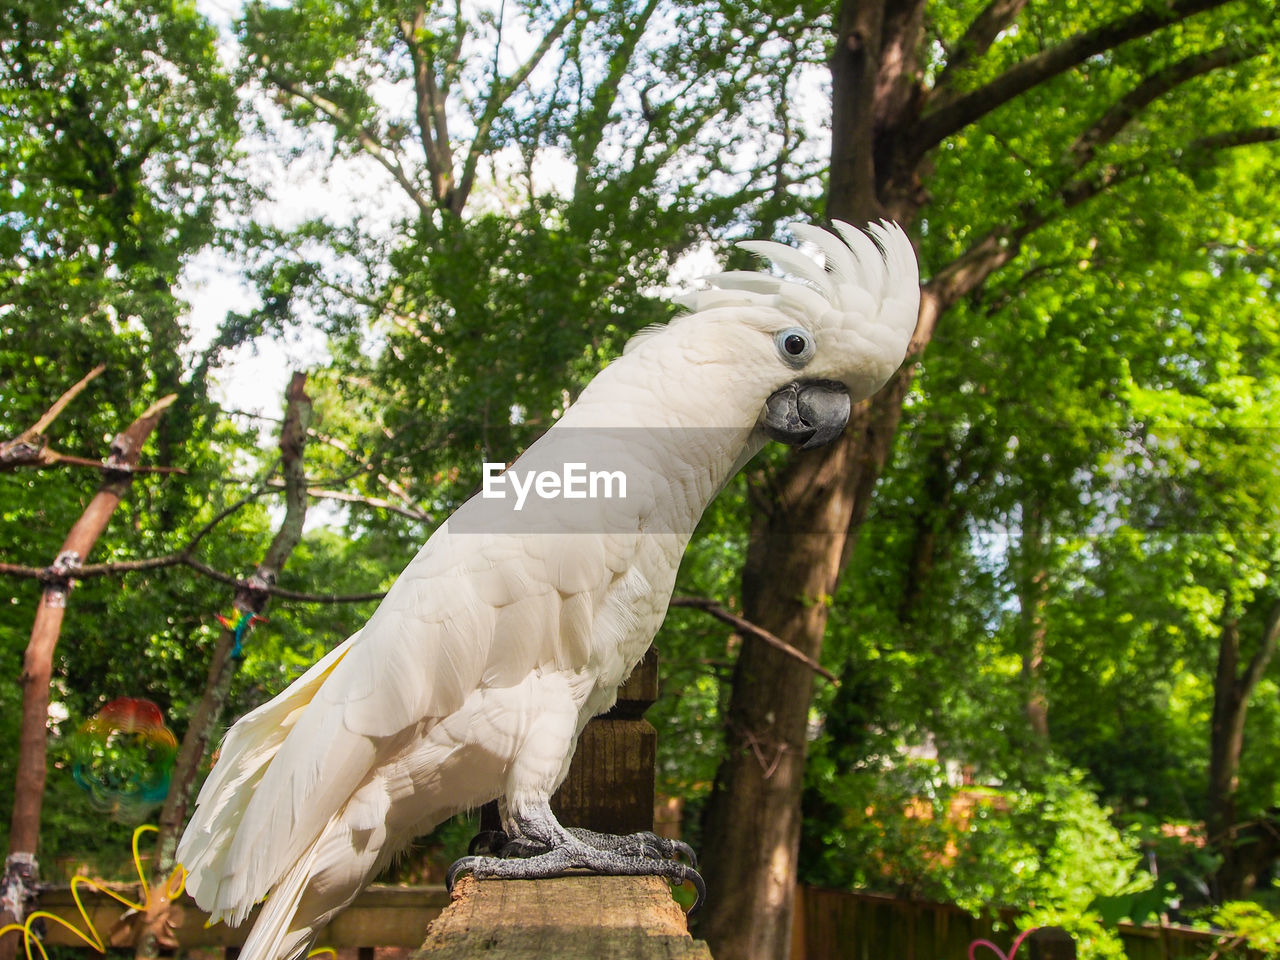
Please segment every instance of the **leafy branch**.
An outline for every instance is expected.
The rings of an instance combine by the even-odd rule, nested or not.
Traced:
[[[1257,57],[1264,51],[1253,45],[1226,45],[1184,58],[1150,74],[1114,102],[1078,136],[1066,152],[1058,185],[1041,203],[1023,206],[1021,222],[1001,225],[990,230],[953,261],[942,268],[923,287],[921,319],[912,342],[912,354],[917,354],[931,341],[938,316],[954,302],[978,288],[990,274],[1014,259],[1026,237],[1067,211],[1122,184],[1162,168],[1191,168],[1222,150],[1280,140],[1280,127],[1264,126],[1219,132],[1195,139],[1181,147],[1155,149],[1135,159],[1105,165],[1089,174],[1081,173],[1095,157],[1098,149],[1116,138],[1149,104],[1198,76]]]
[[[956,93],[954,84],[955,72],[944,71],[940,79],[948,86],[937,86],[931,97],[936,106],[916,124],[908,147],[909,155],[918,159],[942,141],[1036,86],[1080,64],[1089,58],[1199,13],[1225,4],[1228,0],[1173,0],[1167,4],[1144,5],[1133,13],[1085,31],[1019,62],[985,84],[967,93]]]
[[[993,0],[974,18],[947,58],[947,62],[935,85],[933,98],[941,105],[958,97],[955,87],[957,75],[969,67],[986,53],[1002,31],[1011,26],[1026,5],[1027,0]]]

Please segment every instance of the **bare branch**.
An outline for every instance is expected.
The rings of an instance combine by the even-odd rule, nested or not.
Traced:
[[[555,43],[581,11],[581,2],[574,2],[548,30],[530,56],[504,80],[498,78],[495,60],[495,75],[482,112],[476,123],[476,131],[464,160],[461,180],[453,200],[454,212],[460,213],[473,186],[479,161],[489,148],[489,134],[505,103],[539,64]]]
[[[114,561],[109,563],[74,565],[68,566],[67,571],[74,580],[92,579],[101,576],[121,576],[133,571],[164,568],[184,563],[184,554],[176,553],[158,557],[127,561]],[[0,575],[24,579],[47,580],[50,576],[50,568],[0,562]]]
[[[24,466],[33,466],[37,467],[63,465],[78,466],[101,470],[105,467],[104,461],[62,453],[47,447],[25,447],[19,438],[0,447],[0,469],[11,470]],[[137,474],[171,474],[184,475],[188,472],[184,468],[139,464],[131,467],[130,472]],[[38,438],[41,443],[44,438]]]
[[[421,510],[406,489],[395,480],[382,472],[376,472],[373,464],[361,458],[357,452],[344,442],[335,437],[310,430],[309,435],[334,448],[361,466],[363,472],[375,476],[379,483],[400,500],[409,511],[406,515],[430,521],[430,515]],[[396,509],[388,504],[387,509]]]
[[[839,682],[837,677],[815,660],[771,632],[728,610],[715,601],[708,598],[687,597],[672,597],[669,606],[674,607],[682,607],[700,610],[743,633],[749,634],[761,640],[801,663],[838,686]]]
[[[386,595],[386,591],[376,591],[354,594],[329,594],[290,590],[279,587],[273,583],[263,586],[259,582],[255,587],[271,597],[301,603],[333,604],[366,602],[381,599]],[[158,558],[166,561],[165,566],[182,565],[209,579],[240,589],[246,588],[249,584],[242,579],[226,573],[187,555],[172,555],[167,558]],[[87,574],[90,568],[86,567],[83,572]],[[103,567],[120,565],[102,565]]]
[[[910,147],[911,156],[919,157],[943,140],[1030,89],[1076,66],[1091,57],[1201,12],[1223,5],[1230,0],[1172,0],[1166,4],[1145,5],[1133,13],[1074,36],[1018,63],[979,88],[953,99],[925,115],[916,126]]]
[[[367,506],[376,509],[385,510],[415,520],[428,523],[432,522],[432,516],[424,511],[381,498],[310,485],[306,490],[307,495],[316,499],[324,499]],[[283,481],[271,481],[270,486],[278,489],[284,486]]]
[[[253,500],[261,496],[267,489],[267,484],[262,484],[216,514],[193,535],[181,552],[188,555],[199,543],[202,539],[224,520]]]
[[[85,375],[82,379],[62,394],[39,420],[30,429],[30,433],[38,435],[43,433],[78,394],[83,391],[88,384],[107,369],[105,364],[99,364]]]
[[[192,552],[203,539],[224,520],[264,493],[268,487],[264,484],[218,512],[195,533],[180,550],[163,556],[96,564],[72,563],[66,569],[74,580],[90,579],[103,576],[121,576],[133,572],[170,567],[185,564],[190,565]],[[43,580],[49,579],[50,569],[19,564],[0,563],[0,575]]]
[[[87,564],[73,568],[72,575],[77,581],[102,577],[123,576],[129,573],[183,566],[204,577],[235,588],[245,588],[249,585],[247,581],[219,570],[183,552],[157,557],[98,564]],[[353,594],[329,594],[290,590],[273,585],[262,588],[266,594],[279,599],[300,603],[334,604],[367,602],[384,598],[385,590]],[[21,579],[45,580],[49,575],[49,569],[18,564],[0,563],[0,576],[9,576]]]
[[[298,603],[331,604],[358,603],[379,600],[386,596],[386,591],[375,591],[357,594],[321,594],[290,590],[272,586],[269,591],[273,597]]]
[[[99,364],[61,395],[38,420],[35,424],[13,439],[0,443],[0,469],[9,470],[28,465],[47,465],[58,462],[73,462],[100,467],[102,462],[72,457],[48,449],[44,432],[76,396],[83,391],[88,384],[106,369],[105,364]]]
[[[371,134],[367,128],[351,119],[338,105],[327,99],[294,84],[269,69],[267,75],[271,82],[282,91],[303,101],[325,117],[341,131],[353,137],[363,151],[381,165],[392,177],[424,215],[430,215],[432,208],[405,171],[396,152],[384,146]]]

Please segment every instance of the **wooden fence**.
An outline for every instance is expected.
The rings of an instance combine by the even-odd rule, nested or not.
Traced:
[[[980,938],[990,940],[1007,953],[1014,935],[1006,921],[998,932],[994,917],[975,917],[952,905],[866,894],[801,887],[797,892],[797,907],[793,932],[792,960],[967,960],[969,945]],[[1128,960],[1204,960],[1217,950],[1220,960],[1261,960],[1263,954],[1240,946],[1223,947],[1218,935],[1181,926],[1139,926],[1123,924],[1118,929]],[[1029,944],[1020,949],[1016,960],[1043,960],[1061,955],[1043,945]],[[976,960],[999,960],[991,951],[978,951]]]

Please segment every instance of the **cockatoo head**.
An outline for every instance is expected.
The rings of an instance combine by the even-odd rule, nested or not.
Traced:
[[[697,352],[701,343],[707,344],[705,364],[717,363],[716,357],[731,356],[736,380],[760,401],[758,426],[773,439],[810,448],[832,441],[844,429],[853,403],[870,396],[884,384],[903,361],[916,323],[919,304],[919,278],[916,257],[906,234],[895,224],[884,222],[870,224],[865,232],[836,220],[833,232],[812,225],[793,225],[792,234],[818,248],[825,261],[821,264],[799,249],[771,241],[744,241],[738,246],[766,258],[790,276],[785,278],[765,271],[730,271],[707,278],[711,286],[681,300],[692,312],[669,325],[685,342],[685,349]]]

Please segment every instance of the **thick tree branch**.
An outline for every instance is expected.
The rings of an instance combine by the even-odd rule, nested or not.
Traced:
[[[669,606],[674,607],[682,607],[700,610],[741,632],[754,636],[801,663],[838,686],[839,682],[837,677],[815,660],[771,632],[728,610],[714,600],[706,598],[687,597],[672,597]]]
[[[1277,648],[1277,643],[1280,638],[1280,601],[1272,605],[1267,617],[1258,646],[1250,660],[1240,680],[1242,692],[1247,697],[1259,684]]]
[[[286,484],[286,512],[276,533],[250,579],[237,585],[233,600],[236,622],[226,620],[212,651],[204,693],[193,714],[176,757],[169,790],[159,817],[159,829],[152,869],[153,882],[161,885],[172,867],[177,842],[189,808],[199,765],[217,730],[241,653],[242,642],[255,617],[265,611],[270,595],[266,589],[272,586],[302,535],[307,505],[303,453],[313,406],[305,392],[306,374],[294,373],[286,392],[286,412],[280,440],[282,468]],[[136,947],[137,957],[156,956],[155,937],[142,937]]]
[[[454,48],[446,64],[443,90],[437,81],[430,48],[424,50],[421,40],[427,36],[424,8],[418,7],[410,20],[399,22],[399,30],[411,56],[415,94],[415,110],[434,200],[440,207],[449,208],[453,185],[453,156],[446,113],[449,67],[455,64],[462,43],[457,31],[461,26],[461,12],[457,13]]]
[[[957,95],[953,89],[957,75],[985,54],[1000,33],[1014,22],[1026,4],[1027,0],[993,0],[977,15],[950,53],[946,64],[935,85],[931,100],[938,108],[955,99]]]
[[[1030,89],[1076,66],[1090,57],[1156,31],[1170,24],[1224,4],[1230,0],[1171,0],[1171,2],[1144,6],[1131,14],[1074,36],[1018,63],[981,87],[958,97],[924,115],[912,135],[908,155],[918,158],[943,140]]]
[[[1261,126],[1211,134],[1192,141],[1180,148],[1154,150],[1150,154],[1124,163],[1107,165],[1087,175],[1069,179],[1040,204],[1026,207],[1020,223],[995,227],[976,242],[962,255],[936,272],[922,288],[921,316],[908,354],[915,357],[929,343],[940,315],[959,299],[975,290],[995,271],[1016,257],[1024,240],[1033,233],[1075,207],[1122,184],[1161,169],[1191,167],[1224,150],[1280,141],[1280,126]]]
[[[307,493],[303,455],[312,410],[311,399],[305,394],[306,374],[294,373],[287,391],[287,411],[280,442],[285,489],[286,513],[257,571],[257,575],[268,582],[273,583],[302,536],[307,506]]]
[[[1280,126],[1268,125],[1236,130],[1224,131],[1203,137],[1191,142],[1185,150],[1175,151],[1174,158],[1179,160],[1185,157],[1193,157],[1221,150],[1273,142],[1280,140]]]
[[[573,150],[576,169],[574,196],[586,196],[590,171],[606,129],[609,117],[639,41],[658,5],[657,0],[650,0],[634,12],[628,29],[621,37],[609,60],[608,70],[591,93],[590,105],[579,104],[579,115],[583,121],[579,126],[580,137]]]
[[[73,581],[72,569],[93,549],[132,483],[133,471],[145,443],[165,411],[176,399],[175,393],[158,400],[112,441],[101,485],[92,500],[68,532],[58,556],[45,572],[43,589],[36,611],[22,666],[22,713],[19,734],[19,749],[9,845],[4,881],[6,889],[5,908],[0,911],[0,925],[22,920],[21,913],[35,893],[34,884],[39,880],[36,857],[47,770],[47,725],[53,658]],[[14,941],[10,937],[1,950],[11,957]]]
[[[1218,48],[1193,55],[1171,64],[1150,75],[1119,99],[1088,128],[1082,132],[1068,149],[1067,155],[1070,166],[1078,170],[1091,161],[1099,147],[1115,138],[1142,109],[1182,84],[1211,71],[1248,60],[1263,53],[1259,47],[1239,45],[1225,45]]]

